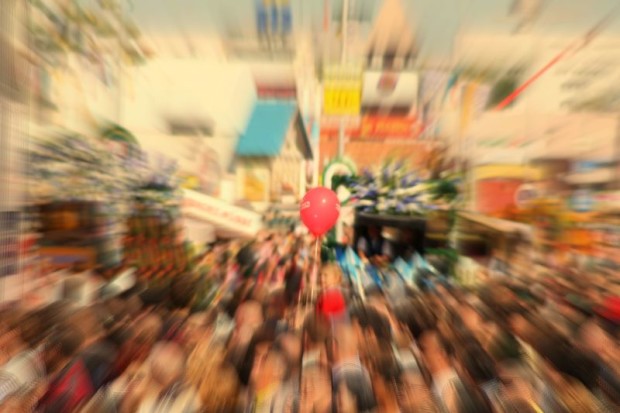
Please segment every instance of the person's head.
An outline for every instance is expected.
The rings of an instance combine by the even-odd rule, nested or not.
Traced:
[[[205,412],[214,413],[228,413],[234,411],[238,406],[238,399],[240,391],[239,383],[236,374],[230,366],[224,365],[212,373],[208,375],[198,388],[198,392]]]
[[[500,391],[503,399],[518,399],[522,398],[531,399],[535,398],[537,380],[536,373],[531,370],[527,365],[520,361],[509,361],[498,364],[498,377],[500,385]]]
[[[154,346],[149,357],[149,363],[151,379],[160,386],[165,388],[180,380],[184,377],[186,365],[186,357],[181,347],[176,344],[169,342],[160,342]]]
[[[607,331],[594,319],[590,319],[581,326],[579,333],[579,342],[584,348],[596,354],[603,355],[613,349],[615,345],[613,337],[607,333]]]
[[[475,333],[481,328],[483,327],[483,318],[476,309],[475,307],[468,305],[463,305],[460,309],[460,313],[461,319],[465,327],[471,331]]]
[[[254,376],[258,373],[257,366],[259,366],[261,360],[265,359],[268,353],[275,343],[276,337],[276,330],[271,326],[265,326],[257,330],[252,336],[245,349],[245,353],[242,357],[241,365],[239,371],[239,378],[242,385],[246,386],[251,384]]]
[[[334,334],[332,338],[330,352],[332,356],[333,362],[338,363],[354,357],[359,357],[359,344],[357,334],[353,328],[349,326],[341,326],[340,328],[333,332]]]
[[[133,337],[136,342],[146,345],[153,345],[161,335],[163,331],[163,321],[161,317],[154,313],[152,313],[145,316],[138,322],[133,325]]]
[[[459,382],[443,401],[446,408],[449,413],[493,413],[494,411],[491,404],[482,391],[476,387],[464,382]]]
[[[436,412],[436,407],[431,392],[427,385],[424,377],[416,359],[411,352],[401,354],[402,373],[400,379],[397,383],[397,392],[401,411],[408,412],[426,411],[431,412]]]
[[[404,305],[398,308],[395,314],[399,322],[407,328],[414,339],[419,339],[423,332],[435,328],[437,322],[436,317],[425,303],[419,300],[414,300],[412,303]]]
[[[364,344],[367,351],[373,352],[378,350],[379,343],[389,341],[391,340],[391,330],[389,320],[375,309],[371,307],[364,307],[352,314],[353,325],[358,335],[358,341]]]
[[[212,344],[207,346],[199,346],[194,349],[189,356],[187,362],[187,366],[186,377],[189,383],[197,387],[199,387],[205,379],[212,378],[213,372],[218,370],[224,366],[226,362],[226,348],[222,345],[216,344]]]
[[[398,392],[402,379],[402,368],[392,354],[384,353],[375,360],[372,370],[373,382],[373,387],[379,406],[389,406],[398,403]]]
[[[277,340],[278,346],[282,351],[287,360],[288,365],[292,368],[301,365],[301,361],[303,350],[302,344],[301,337],[295,334],[291,333],[286,333],[279,336]]]
[[[373,225],[368,227],[368,233],[369,237],[375,239],[380,237],[381,235],[381,228],[377,226]]]
[[[322,275],[325,286],[329,287],[340,286],[342,283],[342,272],[339,266],[333,263],[330,263],[323,266],[322,271]]]
[[[197,284],[197,280],[190,274],[183,274],[183,275],[176,277],[174,282],[171,287],[170,292],[170,298],[172,303],[175,308],[188,308],[195,294]]]
[[[304,334],[304,347],[306,351],[315,349],[324,345],[326,342],[330,334],[330,325],[324,317],[320,317],[312,313],[306,317],[303,328]]]
[[[461,349],[459,356],[459,363],[466,375],[475,383],[480,386],[491,381],[496,380],[498,375],[494,360],[481,346],[473,344]]]
[[[506,323],[506,327],[515,335],[522,338],[526,336],[531,330],[531,326],[532,322],[529,315],[527,311],[523,309],[515,309],[508,312],[505,317]]]
[[[70,326],[64,326],[59,328],[59,330],[52,334],[48,340],[44,354],[44,360],[49,372],[50,371],[54,371],[72,359],[80,349],[83,343],[84,338],[78,330]]]
[[[326,413],[331,412],[332,404],[332,395],[331,372],[326,368],[317,363],[305,366],[301,377],[300,400],[300,405],[310,407],[310,411],[314,411],[318,413]]]
[[[336,385],[336,400],[338,412],[347,413],[362,413],[375,411],[377,404],[373,391],[372,384],[361,372],[355,372],[345,375]]]
[[[265,301],[264,313],[267,320],[279,320],[285,317],[286,310],[287,304],[285,296],[283,292],[277,290],[277,292],[270,293]]]
[[[592,389],[596,380],[596,365],[593,359],[587,354],[585,354],[574,347],[564,338],[556,334],[549,334],[540,338],[535,348],[545,362],[546,367],[546,373],[549,379],[557,384],[565,383],[564,377],[571,377],[577,380],[587,387]]]
[[[195,313],[188,318],[183,327],[183,335],[185,343],[188,349],[193,348],[203,340],[209,340],[214,328],[214,323],[217,316],[216,312],[206,312],[202,313]]]
[[[236,328],[237,330],[246,329],[250,331],[255,331],[263,324],[264,318],[262,305],[256,301],[246,301],[238,307],[235,314]]]
[[[16,353],[20,351],[23,344],[19,329],[19,321],[21,317],[19,313],[9,310],[0,313],[0,365],[5,363],[9,359]]]
[[[525,399],[509,399],[503,404],[503,408],[505,413],[538,413],[540,410],[536,408],[533,403]]]
[[[448,347],[441,336],[438,330],[426,330],[420,337],[418,344],[423,358],[431,373],[444,369],[451,365]]]
[[[68,321],[72,325],[78,330],[84,338],[85,342],[92,342],[100,337],[102,330],[102,326],[93,308],[84,308],[78,310],[72,314]]]
[[[263,349],[255,354],[251,377],[251,384],[256,392],[260,392],[281,385],[288,375],[289,371],[289,365],[285,353],[277,346],[273,346]]]

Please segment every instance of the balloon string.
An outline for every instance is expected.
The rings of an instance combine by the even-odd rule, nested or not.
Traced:
[[[319,274],[320,264],[320,258],[319,249],[320,239],[318,236],[315,238],[314,259],[314,263],[312,271],[312,292],[311,297],[313,301],[316,297],[316,291],[317,283],[322,282],[322,278]]]

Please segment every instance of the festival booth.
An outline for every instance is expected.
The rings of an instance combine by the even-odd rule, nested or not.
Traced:
[[[449,276],[453,274],[457,253],[449,247],[449,235],[452,228],[455,205],[458,201],[459,187],[459,179],[441,171],[443,166],[440,156],[435,159],[429,159],[429,164],[435,166],[427,171],[418,172],[410,168],[402,161],[390,160],[377,169],[366,169],[358,176],[354,176],[346,179],[346,186],[351,195],[349,203],[354,210],[353,239],[353,246],[357,246],[360,239],[368,237],[370,228],[381,229],[381,237],[393,247],[394,256],[389,268],[380,270],[399,273],[408,284],[415,282],[415,272],[424,268],[433,273]],[[427,266],[427,260],[432,258],[438,267]]]
[[[491,217],[476,213],[468,212],[458,212],[455,226],[457,250],[464,256],[476,257],[482,259],[487,258],[492,250],[496,250],[500,256],[509,257],[514,246],[523,240],[529,239],[532,234],[532,229],[529,225],[497,218]]]

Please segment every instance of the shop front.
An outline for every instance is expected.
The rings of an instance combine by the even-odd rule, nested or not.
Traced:
[[[249,202],[255,210],[264,212],[273,204],[296,205],[306,191],[309,179],[308,174],[313,156],[310,143],[297,106],[290,102],[259,102],[256,106],[247,128],[237,144],[235,166],[237,178],[237,200]]]

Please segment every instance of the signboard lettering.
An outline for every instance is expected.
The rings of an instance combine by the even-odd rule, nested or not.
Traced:
[[[198,219],[203,219],[210,222],[216,222],[225,227],[234,228],[245,233],[254,233],[260,229],[261,221],[260,215],[255,213],[237,208],[219,200],[200,194],[198,194],[193,191],[185,190],[182,206],[185,215],[191,216]]]
[[[360,67],[345,67],[333,66],[324,69],[325,79],[323,87],[323,113],[328,116],[355,116],[359,114],[361,110],[362,94],[362,71]]]
[[[358,125],[347,127],[346,134],[351,138],[380,139],[389,138],[404,139],[417,137],[421,130],[421,124],[413,117],[364,117]],[[338,127],[325,127],[321,132],[323,136],[338,136]]]

